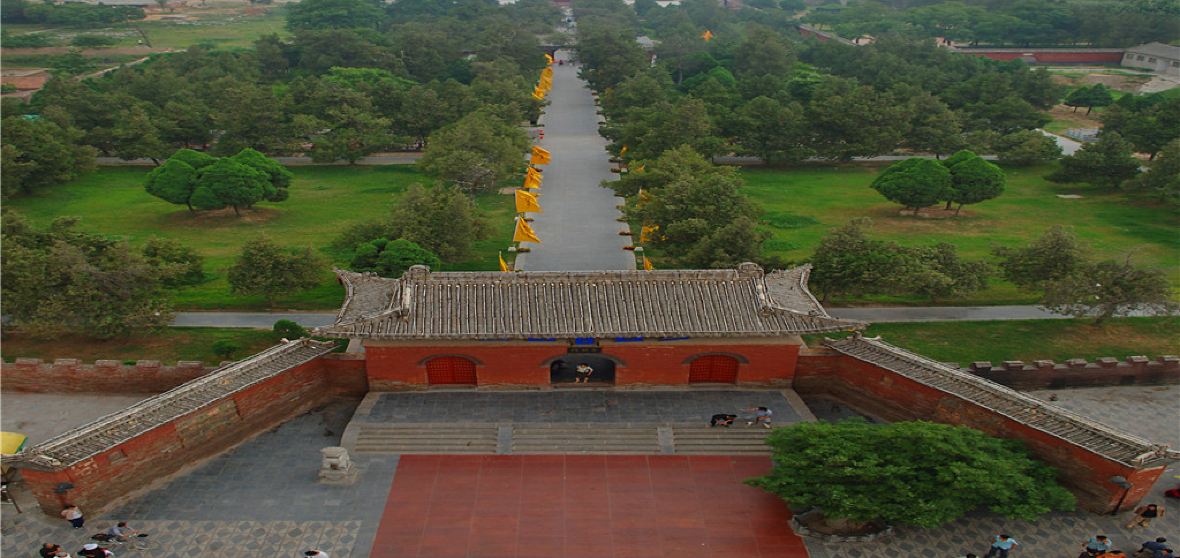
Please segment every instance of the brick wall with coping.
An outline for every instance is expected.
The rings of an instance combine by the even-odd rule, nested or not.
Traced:
[[[1127,385],[1152,385],[1180,383],[1180,356],[1166,355],[1151,359],[1145,356],[1130,356],[1121,361],[1113,357],[1102,357],[1091,363],[1083,359],[1070,359],[1063,363],[1056,363],[1051,360],[1035,360],[1031,364],[1021,361],[1006,361],[997,366],[985,361],[971,363],[966,369],[973,374],[1015,389],[1024,390]]]
[[[161,393],[208,373],[216,368],[199,361],[181,361],[173,365],[167,365],[155,360],[140,360],[133,364],[126,364],[117,360],[98,360],[91,364],[84,364],[78,359],[61,358],[49,363],[33,358],[18,358],[13,363],[5,362],[0,366],[0,387],[6,391],[39,392],[83,392]]]
[[[1109,478],[1120,474],[1135,486],[1127,493],[1122,509],[1132,508],[1144,497],[1164,470],[1163,465],[1138,468],[1120,463],[1009,418],[995,411],[920,383],[884,368],[825,349],[807,349],[800,356],[794,386],[795,391],[803,395],[835,398],[858,410],[887,421],[922,420],[972,427],[994,436],[1022,440],[1032,453],[1061,472],[1060,481],[1078,497],[1080,507],[1105,514],[1113,510],[1122,494],[1122,489],[1110,483]]]

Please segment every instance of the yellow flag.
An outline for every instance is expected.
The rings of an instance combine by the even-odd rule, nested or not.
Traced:
[[[658,225],[645,225],[641,227],[640,243],[643,244],[649,242],[655,232],[658,231],[659,227]]]
[[[650,195],[646,191],[641,188],[638,192],[637,197],[637,205],[642,205],[650,201],[651,199]]]
[[[550,65],[554,63],[554,61],[555,61],[553,56],[547,53],[544,53],[545,59],[546,59],[546,63]]]
[[[517,213],[534,212],[538,213],[543,211],[538,201],[536,195],[524,190],[515,190],[515,205]]]
[[[532,97],[536,100],[540,101],[544,100],[545,96],[545,92],[539,88],[535,88],[532,93]]]
[[[548,78],[551,79],[553,75],[553,69],[550,67],[545,67],[541,72],[542,79]]]
[[[636,173],[643,173],[645,170],[645,166],[644,164],[640,164],[634,169],[632,170]]]
[[[543,77],[539,81],[538,87],[546,91],[552,90],[552,79]]]
[[[541,185],[541,178],[539,174],[535,175],[531,173],[526,175],[524,183],[522,187],[526,189],[539,189]]]
[[[534,231],[524,219],[520,217],[517,222],[513,238],[513,242],[523,242],[525,241],[537,243],[542,243],[536,235]]]
[[[653,270],[654,268],[653,264],[647,256],[643,256],[643,266],[644,270],[649,271]]]
[[[619,152],[619,157],[621,157],[625,156],[629,149],[627,145],[623,145]]]
[[[531,167],[526,167],[528,177],[529,176],[535,178],[538,184],[542,181],[543,177],[542,172],[536,168],[529,166]]]
[[[540,164],[548,164],[551,160],[551,156],[550,152],[539,146],[533,146],[529,164],[539,165]]]
[[[504,259],[501,251],[498,254],[499,263],[499,267],[501,272],[506,272],[510,271],[507,263]]]
[[[714,37],[710,30],[705,30],[702,34],[701,36],[703,40],[707,42],[713,39]]]

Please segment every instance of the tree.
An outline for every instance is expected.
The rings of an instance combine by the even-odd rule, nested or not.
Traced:
[[[64,127],[44,117],[36,115],[15,115],[4,118],[0,130],[0,140],[3,160],[0,164],[0,183],[4,197],[28,193],[40,188],[57,184],[74,178],[94,166],[95,148],[79,144],[82,134],[79,130],[68,126]]]
[[[11,326],[32,337],[52,339],[67,335],[106,339],[166,326],[172,320],[157,270],[123,242],[75,230],[78,219],[67,217],[57,218],[46,230],[35,229],[16,213],[6,212],[3,216],[3,233],[0,242],[4,264],[4,280],[1,287],[5,314]]]
[[[302,0],[288,7],[287,26],[289,30],[310,29],[359,29],[363,28],[376,29],[386,17],[381,3],[374,0]]]
[[[967,261],[959,257],[954,246],[946,243],[939,243],[930,247],[916,249],[915,259],[921,264],[902,280],[907,286],[907,291],[926,297],[933,301],[969,294],[983,289],[986,285],[990,267],[984,262]]]
[[[173,157],[168,160],[162,165],[149,172],[145,185],[145,190],[150,194],[173,204],[186,205],[190,211],[194,211],[191,198],[196,185],[198,171],[182,159]]]
[[[1128,256],[1123,262],[1110,260],[1081,266],[1077,271],[1046,283],[1042,306],[1057,313],[1069,314],[1079,318],[1090,316],[1095,317],[1095,324],[1099,324],[1113,316],[1143,309],[1151,313],[1166,314],[1177,306],[1171,299],[1171,287],[1163,270],[1136,267]]]
[[[949,198],[952,192],[951,172],[937,161],[920,158],[911,158],[892,165],[880,173],[871,186],[886,198],[916,212],[923,208]]]
[[[147,264],[155,269],[158,274],[163,285],[171,287],[198,284],[204,280],[203,259],[195,250],[171,239],[152,237],[147,242],[141,251]]]
[[[1086,263],[1083,251],[1072,231],[1062,226],[1054,226],[1026,247],[1014,248],[1004,246],[993,248],[993,254],[1000,259],[999,266],[1005,279],[1017,285],[1027,289],[1041,288],[1046,284],[1075,274]]]
[[[1148,172],[1143,173],[1125,184],[1129,189],[1145,191],[1158,198],[1161,202],[1176,206],[1180,205],[1180,139],[1176,139],[1165,146],[1151,165]]]
[[[659,159],[653,166],[657,175],[668,179],[667,183],[654,185],[644,200],[640,200],[626,209],[628,217],[659,231],[648,243],[660,249],[679,266],[724,268],[757,258],[762,243],[768,235],[757,229],[757,210],[740,191],[743,182],[734,168],[714,167],[700,173],[688,173],[681,169],[661,168],[680,160],[686,160],[688,169],[705,169],[709,164],[701,155],[682,147],[678,153]]]
[[[280,163],[251,148],[246,148],[229,158],[234,161],[260,172],[264,173],[269,183],[269,187],[264,187],[263,197],[264,201],[278,202],[285,201],[289,196],[288,189],[295,175]]]
[[[242,350],[242,346],[237,342],[231,339],[220,339],[213,342],[211,349],[214,355],[227,360],[232,358],[233,354]]]
[[[908,118],[906,105],[896,102],[888,95],[882,94],[867,86],[859,85],[853,80],[829,78],[816,88],[807,107],[807,120],[814,133],[813,146],[820,157],[839,160],[847,160],[857,156],[873,156],[887,153],[896,148],[908,131]]]
[[[373,272],[383,277],[398,278],[413,265],[424,265],[436,270],[441,266],[441,262],[435,254],[410,241],[403,239],[390,240],[386,238],[378,238],[357,246],[351,264],[352,271]]]
[[[272,331],[276,339],[282,339],[295,340],[310,336],[307,329],[301,326],[297,323],[291,320],[284,319],[276,321],[273,325]]]
[[[314,162],[331,162],[342,158],[352,164],[363,157],[391,145],[394,137],[390,133],[391,123],[390,119],[380,117],[371,112],[345,105],[328,109],[328,121],[316,127],[328,130],[315,138],[314,146],[311,155]]]
[[[309,248],[299,249],[286,249],[282,248],[269,239],[263,238],[246,242],[235,262],[228,270],[228,279],[232,292],[245,295],[262,295],[269,306],[273,306],[276,298],[282,295],[308,289],[320,284],[325,265]]]
[[[424,248],[437,255],[442,262],[453,263],[460,262],[470,257],[473,242],[485,237],[487,232],[485,223],[481,220],[474,202],[457,188],[441,185],[428,189],[418,184],[410,186],[393,209],[389,234],[391,238],[403,238]]]
[[[832,230],[822,238],[810,260],[813,267],[810,281],[822,294],[822,302],[827,302],[831,296],[854,295],[870,292],[882,292],[897,288],[900,283],[899,278],[907,275],[914,266],[904,249],[894,243],[868,239],[866,229],[871,226],[871,220],[862,218],[853,220],[841,227]]]
[[[915,87],[894,87],[891,92],[896,99],[907,99],[909,106],[908,111],[911,116],[908,132],[903,139],[904,145],[918,152],[933,153],[937,156],[943,153],[949,153],[962,146],[964,142],[961,118],[942,101],[933,95]]]
[[[773,431],[766,440],[773,453],[774,468],[768,475],[746,481],[801,507],[817,506],[825,517],[855,523],[879,522],[935,528],[980,508],[1009,518],[1031,520],[1051,511],[1074,509],[1075,497],[1056,482],[1056,470],[1032,458],[1020,442],[992,437],[971,428],[924,422],[900,422],[875,426],[859,419],[832,423],[802,423]]]
[[[774,99],[761,96],[751,100],[738,109],[735,120],[738,127],[737,142],[744,150],[761,158],[769,163],[792,163],[802,161],[814,153],[807,145],[807,128],[802,108],[798,103],[783,104]]]
[[[523,166],[523,154],[528,148],[528,139],[520,129],[481,111],[469,115],[431,135],[428,146],[418,166],[422,171],[442,179],[468,193],[491,190],[501,181],[520,171]]]
[[[1101,107],[1110,106],[1114,101],[1113,97],[1108,88],[1102,84],[1096,84],[1092,86],[1084,86],[1073,90],[1067,96],[1064,104],[1073,108],[1075,113],[1078,107],[1087,107],[1086,115],[1089,115],[1094,107]]]
[[[160,139],[159,130],[143,106],[135,105],[118,112],[115,121],[115,125],[110,132],[113,145],[112,154],[122,159],[127,160],[139,158],[150,158],[154,163],[159,164],[159,160],[165,157],[171,149]]]
[[[1040,131],[1034,130],[1020,130],[1000,137],[993,142],[992,150],[1001,163],[1013,165],[1030,165],[1043,163],[1055,160],[1061,157],[1062,150],[1055,140]]]
[[[1086,182],[1099,187],[1115,188],[1125,181],[1135,177],[1139,173],[1140,161],[1131,156],[1131,145],[1115,132],[1102,132],[1096,142],[1086,144],[1074,154],[1063,158],[1059,170],[1047,176],[1049,180],[1057,182]]]
[[[266,190],[270,183],[266,174],[228,158],[223,158],[203,169],[199,175],[190,202],[199,209],[207,210],[220,209],[228,206],[233,208],[236,215],[240,215],[240,209],[252,207],[256,203],[264,199]]]
[[[964,205],[977,203],[997,197],[1003,192],[1006,185],[1006,175],[1002,169],[969,151],[958,151],[970,155],[953,163],[948,158],[947,165],[951,174],[951,182],[950,195],[946,200],[948,210],[952,203],[957,203],[956,216]]]

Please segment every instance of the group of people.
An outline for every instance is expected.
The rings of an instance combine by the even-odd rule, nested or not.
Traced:
[[[1124,551],[1116,549],[1108,536],[1104,535],[1095,535],[1085,542],[1078,558],[1127,558]],[[1135,553],[1134,558],[1173,558],[1174,552],[1164,536],[1151,540],[1145,541]],[[994,538],[985,558],[1008,558],[1008,554],[1020,544],[1008,534],[998,534]],[[1151,518],[1162,516],[1163,507],[1151,504],[1158,513]],[[1140,517],[1147,505],[1136,510],[1136,517]],[[968,553],[964,558],[976,558],[976,555]],[[1150,520],[1140,525],[1145,527],[1149,524]]]
[[[752,413],[748,418],[747,422],[747,426],[760,425],[768,429],[772,428],[771,423],[773,411],[763,406],[758,406],[745,409],[741,412]],[[735,414],[721,413],[712,415],[710,422],[710,427],[730,427],[739,416]]]
[[[132,536],[140,536],[139,530],[131,529],[126,521],[122,521],[103,532],[91,538],[104,542],[126,543]],[[75,553],[78,558],[109,558],[115,556],[110,550],[101,546],[97,543],[88,543]],[[45,542],[39,551],[40,558],[75,558],[70,553],[57,544]],[[61,515],[68,520],[74,528],[82,528],[84,521],[81,511],[74,505],[68,504]]]

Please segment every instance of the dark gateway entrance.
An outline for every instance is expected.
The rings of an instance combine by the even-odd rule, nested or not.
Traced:
[[[613,385],[615,381],[615,363],[607,358],[590,354],[582,354],[570,353],[550,363],[550,380],[552,384],[574,385],[577,378],[576,370],[579,365],[585,364],[591,367],[593,371],[585,385]]]

